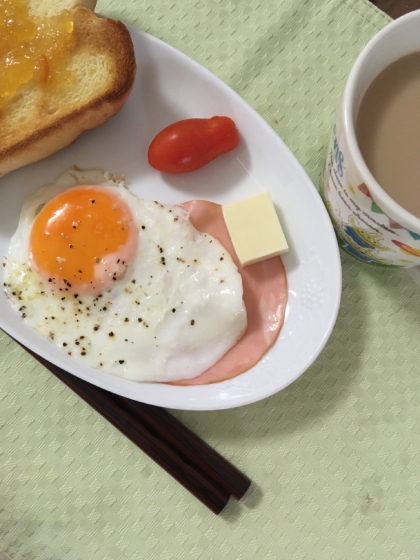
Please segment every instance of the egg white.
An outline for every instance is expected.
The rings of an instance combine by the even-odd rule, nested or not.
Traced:
[[[83,170],[72,168],[61,175],[55,183],[41,187],[24,202],[18,227],[4,261],[4,283],[6,293],[12,305],[29,325],[74,358],[102,371],[136,381],[173,381],[195,377],[216,363],[241,337],[246,327],[246,312],[242,297],[243,293],[241,277],[229,254],[216,239],[195,229],[182,208],[139,199],[124,187],[124,179],[99,170]],[[99,294],[77,296],[46,286],[29,266],[29,236],[34,219],[42,206],[61,191],[77,184],[99,185],[105,189],[110,189],[129,205],[139,230],[139,246],[137,256],[122,279]]]

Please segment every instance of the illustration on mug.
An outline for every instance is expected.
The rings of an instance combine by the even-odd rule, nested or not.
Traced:
[[[374,234],[359,226],[353,216],[348,217],[349,224],[345,224],[344,220],[337,219],[337,215],[333,214],[330,201],[326,201],[325,203],[337,235],[338,242],[341,248],[353,256],[367,263],[390,266],[391,263],[385,258],[378,258],[376,251],[380,250],[385,251],[390,251],[392,250],[381,243],[383,237],[379,234]]]

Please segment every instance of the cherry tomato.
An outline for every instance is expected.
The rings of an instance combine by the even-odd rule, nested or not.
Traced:
[[[239,133],[233,120],[225,116],[215,116],[209,119],[199,118],[187,119],[176,122],[163,129],[151,142],[148,152],[148,160],[151,166],[160,171],[168,173],[184,173],[193,171],[202,167],[220,155],[235,148],[239,141]]]

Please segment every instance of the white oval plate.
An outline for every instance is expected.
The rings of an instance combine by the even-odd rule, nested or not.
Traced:
[[[316,189],[300,165],[276,133],[244,100],[210,72],[174,48],[135,28],[130,28],[136,51],[138,69],[135,87],[123,110],[99,129],[86,132],[71,146],[46,159],[9,174],[0,180],[0,255],[6,254],[11,237],[16,229],[21,207],[25,198],[40,185],[51,182],[69,166],[76,165],[82,168],[99,168],[126,176],[128,187],[140,197],[175,204],[192,199],[206,199],[219,203],[227,203],[268,189],[278,211],[291,251],[283,257],[288,279],[288,303],[285,322],[277,342],[255,367],[233,379],[212,385],[183,387],[152,383],[137,383],[111,376],[77,362],[26,326],[9,304],[4,293],[0,293],[0,327],[23,344],[52,363],[93,384],[120,395],[136,400],[173,409],[210,410],[236,407],[254,402],[276,393],[298,378],[312,363],[325,345],[335,323],[341,295],[341,267],[338,248],[330,221]],[[181,119],[195,117],[210,117],[216,115],[228,115],[236,122],[242,139],[237,149],[220,157],[203,168],[190,174],[173,176],[162,175],[147,164],[147,151],[150,141],[164,126]]]

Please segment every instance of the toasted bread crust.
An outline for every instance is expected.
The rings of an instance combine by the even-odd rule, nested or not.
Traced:
[[[11,118],[6,109],[0,116],[0,176],[20,167],[48,156],[69,145],[85,130],[99,126],[121,109],[129,95],[135,81],[136,65],[133,45],[127,28],[120,21],[98,18],[87,8],[79,7],[74,10],[74,50],[72,57],[85,53],[99,56],[107,65],[106,79],[95,89],[95,93],[87,98],[62,107],[59,99],[57,108],[52,116],[48,111],[48,91],[37,92],[40,100],[37,107],[36,114],[17,131],[6,121]],[[21,95],[25,96],[25,89]],[[31,85],[32,89],[38,86]]]

